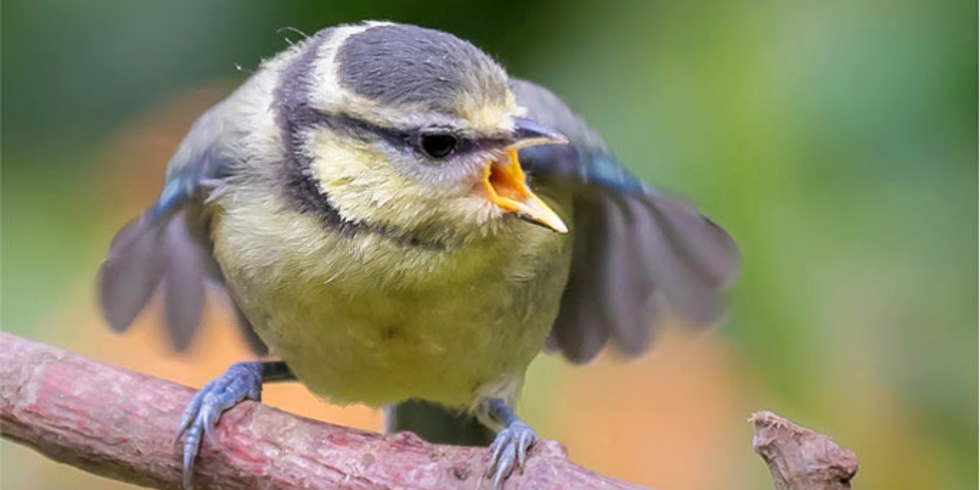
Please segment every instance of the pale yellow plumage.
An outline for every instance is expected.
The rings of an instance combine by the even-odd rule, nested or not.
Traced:
[[[237,304],[272,351],[286,361],[304,384],[318,394],[338,403],[362,402],[377,406],[417,396],[463,409],[490,395],[516,401],[527,365],[541,349],[557,311],[570,260],[570,237],[512,219],[501,220],[502,212],[473,191],[483,173],[474,165],[472,186],[435,186],[406,177],[371,145],[320,128],[310,135],[313,175],[336,209],[350,218],[412,231],[413,236],[434,240],[426,246],[411,247],[391,237],[366,232],[352,237],[325,228],[317,218],[295,210],[268,188],[280,155],[264,155],[267,144],[240,146],[237,161],[250,167],[240,174],[268,176],[235,184],[212,196],[209,205],[214,252]],[[300,50],[295,48],[264,64],[262,73],[232,97],[239,103],[229,104],[241,117],[227,119],[253,128],[275,125],[273,114],[261,108],[271,101],[272,82]],[[523,113],[510,96],[501,107],[462,105],[473,116],[474,128],[496,123],[501,131],[510,130],[511,116]],[[320,49],[319,69],[333,66],[332,56],[338,42],[361,28],[344,29]],[[570,196],[549,196],[557,209],[570,213]],[[344,96],[346,91],[336,86],[332,97]]]
[[[539,351],[557,313],[562,283],[566,280],[571,249],[567,238],[538,227],[516,222],[511,233],[490,235],[449,251],[426,248],[406,249],[404,245],[376,234],[351,238],[325,232],[316,220],[297,215],[276,216],[242,206],[217,214],[214,223],[215,253],[223,267],[234,295],[262,337],[312,391],[339,403],[364,402],[375,406],[417,397],[463,408],[488,395],[515,401],[527,365]]]

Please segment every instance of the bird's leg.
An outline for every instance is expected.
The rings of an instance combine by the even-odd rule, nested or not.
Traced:
[[[222,413],[245,399],[260,401],[263,382],[296,380],[286,363],[281,361],[267,362],[254,361],[232,364],[222,375],[206,384],[202,389],[197,392],[185,409],[177,433],[176,440],[185,435],[183,446],[183,485],[188,490],[192,488],[193,466],[202,441],[202,436],[206,436],[213,442],[212,431]]]
[[[526,462],[529,449],[537,442],[538,436],[532,428],[517,416],[512,408],[508,406],[504,400],[497,398],[493,398],[486,401],[487,413],[497,422],[503,425],[491,446],[492,454],[488,475],[493,475],[492,486],[494,490],[501,488],[503,482],[512,472],[516,468],[523,468]]]

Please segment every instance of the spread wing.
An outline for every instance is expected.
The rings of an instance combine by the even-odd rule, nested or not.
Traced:
[[[220,184],[231,170],[231,161],[224,146],[219,104],[198,119],[178,148],[167,168],[164,187],[156,203],[139,217],[129,223],[116,234],[100,270],[98,284],[100,305],[110,327],[116,331],[126,331],[158,290],[162,290],[167,333],[176,350],[184,350],[190,343],[199,326],[204,303],[206,284],[212,284],[225,293],[224,279],[212,255],[207,221],[203,213],[203,202]],[[236,306],[238,322],[249,344],[256,353],[264,354],[267,350]]]
[[[512,80],[512,88],[520,104],[528,110],[528,117],[560,131],[569,138],[571,145],[533,147],[522,150],[520,157],[522,164],[538,185],[571,187],[573,194],[575,242],[570,277],[562,298],[560,311],[549,338],[549,346],[558,349],[573,362],[588,362],[610,341],[627,355],[638,355],[649,345],[653,328],[661,319],[663,306],[696,326],[714,323],[723,311],[723,291],[735,281],[739,266],[739,254],[731,237],[720,227],[699,213],[694,206],[676,198],[663,195],[643,184],[615,159],[600,136],[590,128],[550,91],[526,81]]]

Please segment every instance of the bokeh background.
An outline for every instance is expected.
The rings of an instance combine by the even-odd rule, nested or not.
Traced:
[[[227,0],[166,2],[9,0],[3,1],[2,329],[196,387],[248,355],[220,302],[208,311],[201,340],[187,355],[175,356],[163,342],[151,310],[123,337],[108,334],[94,306],[93,278],[113,232],[155,198],[166,162],[194,117],[238,85],[259,62],[286,47],[287,26],[309,33],[333,24],[377,17],[439,28],[470,39],[503,62],[511,73],[552,87],[602,132],[623,160],[646,180],[688,196],[733,233],[744,252],[744,268],[728,321],[704,335],[663,334],[653,355],[625,363],[610,352],[588,367],[572,367],[552,356],[543,356],[532,366],[521,411],[543,436],[566,442],[573,460],[604,473],[665,490],[771,488],[766,468],[750,448],[749,412],[766,407],[833,436],[861,459],[856,489],[970,489],[978,487],[977,10],[976,0],[683,1],[418,1],[282,2]],[[54,464],[17,445],[2,443],[2,486],[6,489],[115,489],[128,487]],[[268,387],[266,402],[311,417],[379,430],[381,414],[363,407],[334,407],[315,400],[300,386]]]

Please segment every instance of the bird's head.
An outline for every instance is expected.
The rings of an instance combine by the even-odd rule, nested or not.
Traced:
[[[326,207],[336,220],[420,235],[491,233],[514,223],[510,215],[566,234],[567,227],[555,211],[530,189],[518,159],[518,150],[529,146],[568,142],[560,133],[526,118],[510,89],[506,72],[486,54],[466,41],[442,32],[400,24],[367,23],[324,30],[297,47],[295,57],[282,71],[276,95],[276,107],[292,169],[286,186],[310,210]]]

